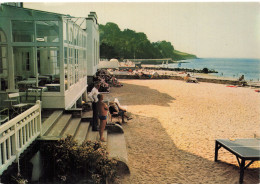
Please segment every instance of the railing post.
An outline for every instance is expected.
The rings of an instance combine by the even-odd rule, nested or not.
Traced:
[[[41,115],[41,102],[42,101],[38,100],[37,99],[36,104],[40,105],[39,106],[39,116],[37,120],[38,125],[40,133],[40,138],[42,135],[42,128]]]
[[[14,132],[15,130],[14,135],[14,145],[13,143],[14,148],[13,149],[15,153],[16,159],[16,161],[17,163],[19,158],[18,153],[19,153],[18,150],[18,146],[19,148],[18,144],[19,140],[18,141],[19,135],[16,134],[19,134],[19,128],[17,131],[18,122],[14,124]]]

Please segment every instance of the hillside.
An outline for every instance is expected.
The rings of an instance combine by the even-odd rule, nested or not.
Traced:
[[[198,57],[195,55],[182,52],[175,50],[173,52],[174,59],[177,61],[179,60],[194,59]]]
[[[172,58],[174,61],[195,58],[197,56],[174,50],[172,43],[164,40],[162,41],[152,42],[148,39],[146,34],[142,32],[135,32],[134,30],[126,29],[125,28],[122,32],[116,23],[109,22],[105,25],[99,24],[100,40],[100,57],[107,59],[116,58],[120,60],[137,58],[140,59],[151,59]]]

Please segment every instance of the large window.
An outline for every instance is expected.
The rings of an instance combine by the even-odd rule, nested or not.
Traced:
[[[7,75],[7,52],[6,41],[6,37],[4,33],[0,27],[0,42],[4,44],[2,46],[0,43],[0,77],[6,77]]]
[[[0,44],[0,91],[8,89],[7,88],[7,47],[5,46],[1,46]]]
[[[13,56],[15,68],[14,67],[15,73],[15,77],[16,87],[21,91],[27,90],[25,89],[28,87],[33,86],[37,86],[37,82],[36,77],[37,76],[36,63],[34,59],[34,48],[32,47],[13,47]]]
[[[34,42],[34,34],[35,36],[34,30],[34,26],[33,21],[12,21],[12,30],[13,42]]]
[[[7,42],[5,34],[0,27],[0,91],[2,91],[6,90],[8,86],[7,81],[7,75],[8,77],[7,70],[8,70],[7,65],[7,49],[6,42]]]
[[[59,42],[59,28],[58,21],[36,21],[36,32],[37,36],[36,40],[39,42]]]
[[[76,58],[72,56],[74,56],[74,50],[73,48],[69,48],[69,58],[68,62],[69,60],[68,65],[68,74],[69,86],[73,85],[75,82],[74,73],[74,69],[73,69],[75,64],[74,62],[74,58]]]
[[[6,74],[3,72],[7,70],[7,61],[6,63],[7,59],[6,61],[7,53],[7,47],[3,46],[0,46],[0,74]]]
[[[39,60],[40,66],[38,73],[39,73],[39,85],[41,86],[45,86],[48,88],[48,92],[59,92],[60,90],[60,66],[59,51],[58,47],[37,47],[37,52],[39,56]]]
[[[5,44],[6,40],[6,37],[4,33],[1,29],[0,27],[0,42],[4,42]]]

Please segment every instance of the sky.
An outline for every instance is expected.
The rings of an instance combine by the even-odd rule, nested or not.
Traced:
[[[89,12],[93,11],[97,13],[99,24],[105,24],[108,22],[113,22],[117,24],[121,30],[130,29],[139,32],[144,32],[151,42],[155,42],[165,40],[171,42],[175,49],[184,52],[190,53],[202,58],[260,58],[260,2],[169,2],[138,2],[133,2],[55,2],[57,3],[47,2],[43,3],[37,2],[24,2],[24,7],[34,9],[58,13],[67,14],[77,17],[87,17]]]

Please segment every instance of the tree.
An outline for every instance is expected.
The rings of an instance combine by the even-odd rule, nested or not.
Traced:
[[[174,48],[171,42],[164,41],[160,41],[152,43],[148,39],[146,34],[142,32],[136,32],[130,29],[124,29],[122,32],[116,23],[109,22],[105,25],[99,24],[100,40],[100,51],[101,57],[109,59],[112,58],[129,59],[133,58],[146,59],[169,58],[176,59],[185,59],[185,53],[175,52]]]

